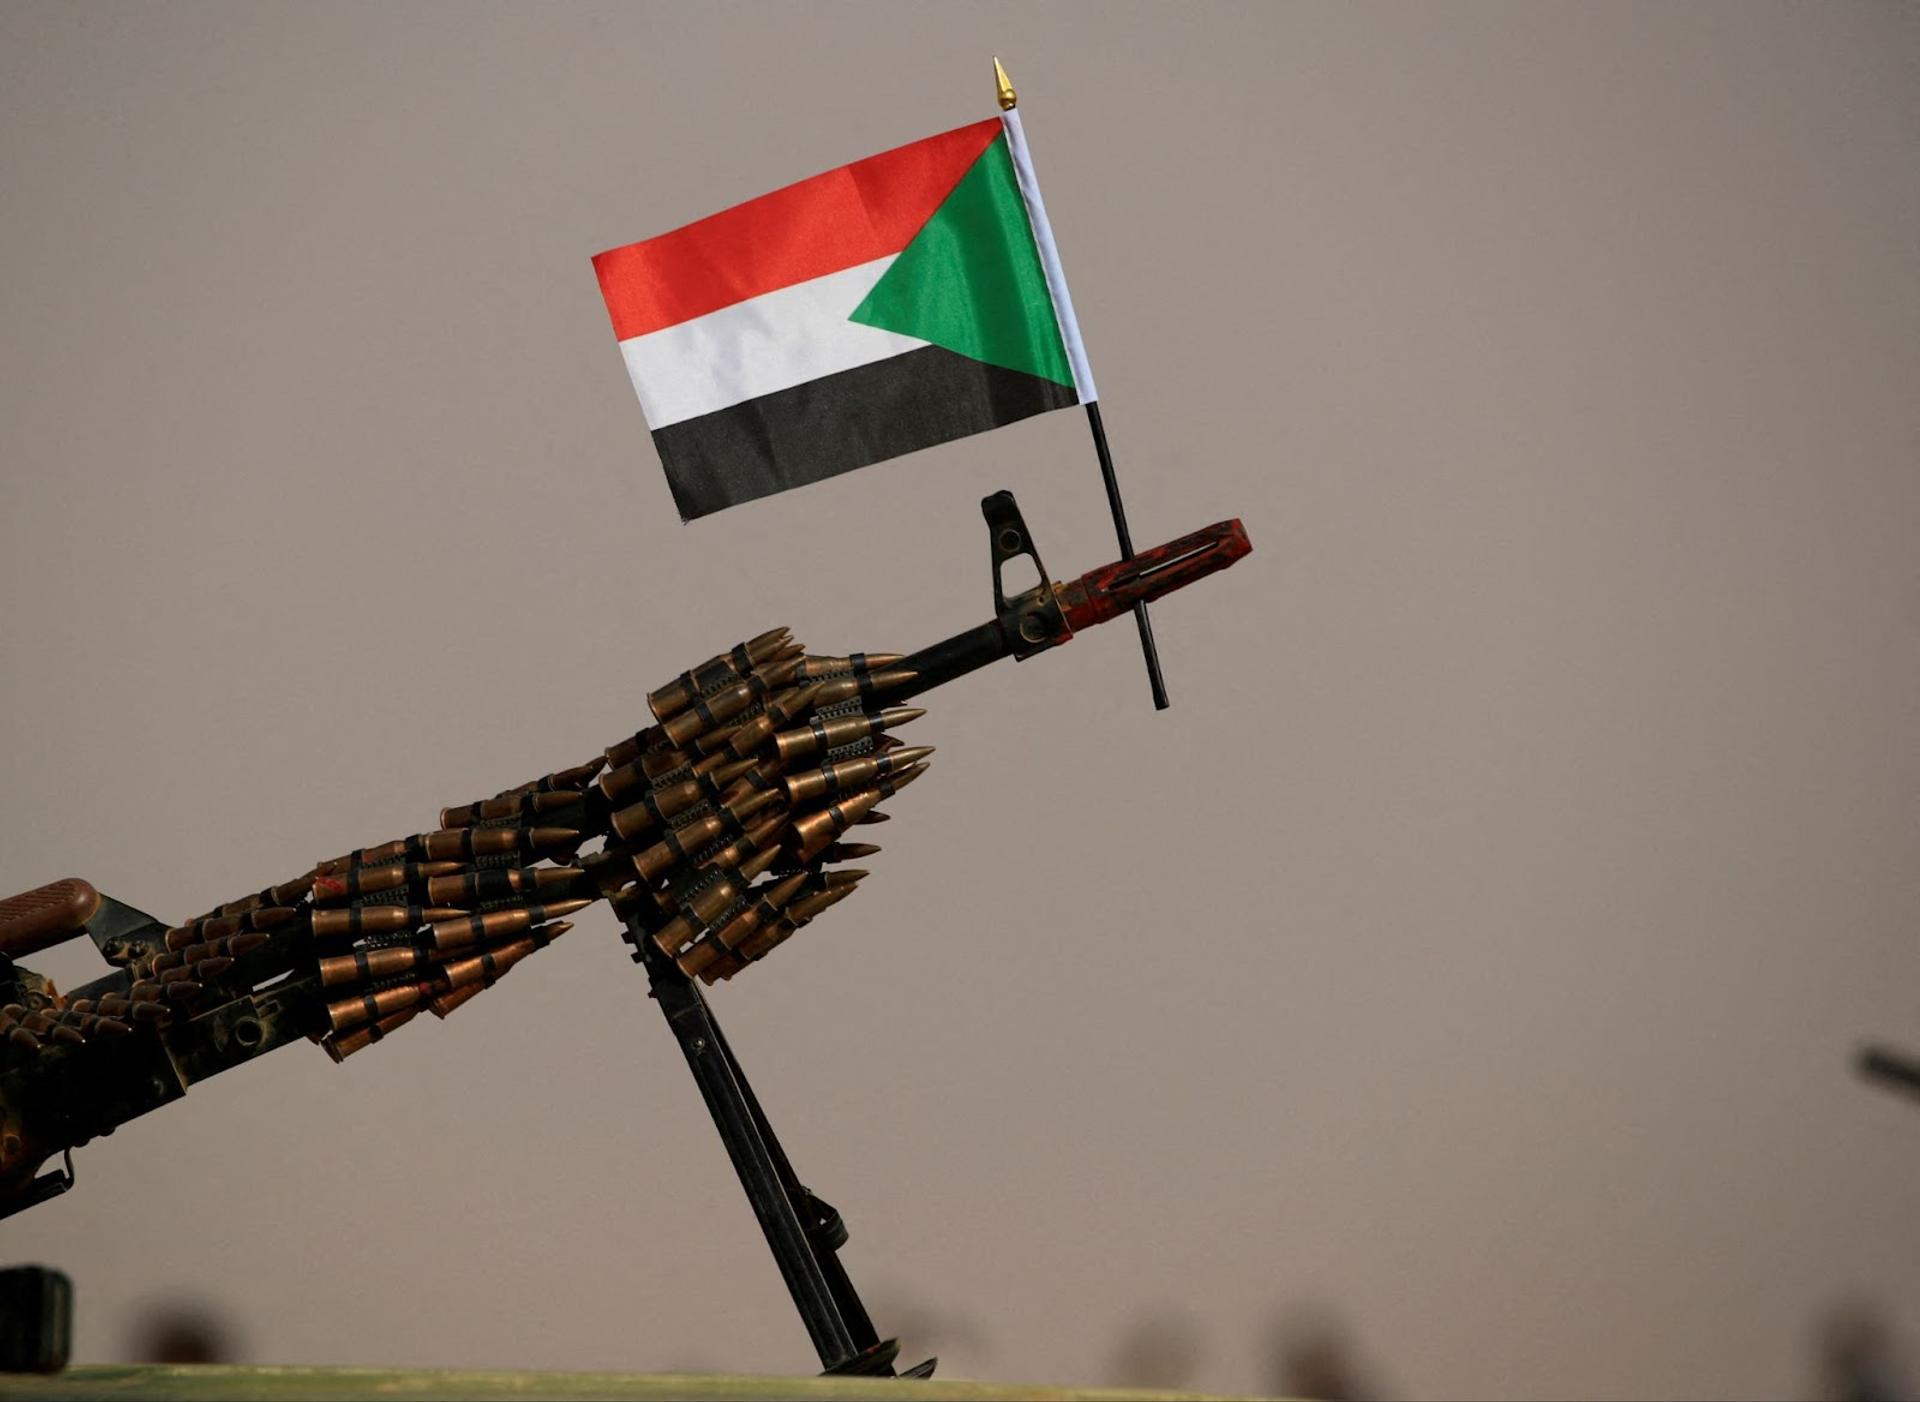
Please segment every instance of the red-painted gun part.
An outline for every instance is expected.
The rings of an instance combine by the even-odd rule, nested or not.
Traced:
[[[1151,602],[1212,573],[1225,569],[1252,551],[1250,540],[1239,518],[1219,522],[1128,559],[1097,568],[1055,591],[1069,627],[1075,631],[1107,621],[1131,610],[1138,602]]]

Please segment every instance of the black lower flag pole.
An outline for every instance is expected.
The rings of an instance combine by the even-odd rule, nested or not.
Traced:
[[[1072,367],[1077,392],[1085,406],[1123,561],[1135,554],[1097,398],[1053,238],[1027,148],[1017,108],[1017,94],[997,57],[994,62],[998,100],[1019,184],[1024,198]],[[1160,711],[1170,707],[1146,603],[1136,603],[1134,610],[1155,708]]]
[[[1085,405],[1113,519],[1122,559],[1132,559],[1134,551],[1098,401],[1094,400]],[[1146,602],[1135,604],[1134,612],[1155,707],[1158,711],[1167,709],[1170,704],[1166,691]]]

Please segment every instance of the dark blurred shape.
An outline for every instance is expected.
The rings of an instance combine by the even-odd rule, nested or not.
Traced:
[[[1112,1385],[1148,1391],[1188,1390],[1202,1360],[1202,1346],[1198,1330],[1188,1317],[1170,1312],[1156,1312],[1135,1322],[1122,1336],[1109,1371]]]
[[[60,1271],[38,1266],[23,1266],[0,1270],[0,1372],[23,1373],[52,1373],[64,1368],[70,1355],[72,1291],[68,1277]]]
[[[1883,1045],[1868,1045],[1859,1052],[1856,1062],[1857,1068],[1863,1077],[1890,1090],[1903,1091],[1911,1096],[1920,1097],[1920,1060],[1893,1051]]]
[[[1337,1314],[1321,1306],[1296,1308],[1276,1322],[1270,1336],[1271,1396],[1318,1399],[1322,1402],[1350,1402],[1382,1396],[1360,1361],[1351,1334]]]
[[[1871,1302],[1856,1300],[1843,1303],[1827,1312],[1819,1324],[1818,1348],[1824,1395],[1838,1402],[1916,1402],[1916,1395],[1882,1310]]]
[[[991,1343],[973,1318],[945,1304],[935,1304],[884,1288],[872,1312],[876,1319],[885,1321],[888,1332],[900,1338],[904,1350],[914,1355],[933,1354],[940,1357],[944,1371],[957,1360],[961,1373],[974,1373],[993,1354]]]
[[[173,1365],[234,1363],[239,1357],[232,1323],[216,1308],[202,1304],[169,1303],[147,1307],[135,1320],[133,1327],[132,1361]]]

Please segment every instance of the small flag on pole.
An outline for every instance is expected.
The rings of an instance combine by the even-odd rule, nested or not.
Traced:
[[[1015,110],[812,177],[665,234],[599,254],[593,261],[615,332],[683,520],[1052,410],[1093,402],[1096,392]]]

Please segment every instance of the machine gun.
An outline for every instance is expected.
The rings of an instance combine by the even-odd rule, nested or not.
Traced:
[[[483,800],[441,810],[439,829],[351,852],[171,927],[70,877],[0,902],[0,1216],[39,1204],[73,1186],[72,1149],[183,1096],[192,1085],[304,1038],[341,1061],[396,1033],[425,1010],[443,1019],[570,928],[568,917],[603,899],[612,907],[688,1062],[827,1371],[891,1374],[897,1344],[879,1339],[835,1254],[847,1235],[837,1212],[799,1183],[699,989],[736,976],[857,889],[867,871],[846,865],[879,852],[851,832],[889,817],[880,807],[925,773],[932,747],[905,746],[894,732],[926,713],[900,703],[1008,655],[1022,660],[1233,563],[1252,549],[1239,520],[1226,521],[1059,585],[1050,582],[1010,492],[983,500],[992,554],[995,614],[991,621],[912,654],[813,655],[776,628],[686,671],[648,696],[652,722],[600,755]],[[85,932],[114,971],[66,994],[15,961]],[[1009,599],[1002,570],[1017,557],[1030,558],[1041,583]]]

